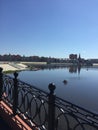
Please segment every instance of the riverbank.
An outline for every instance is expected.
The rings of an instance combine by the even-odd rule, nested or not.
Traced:
[[[67,66],[65,67],[72,66],[73,66],[73,63],[54,63],[48,64],[45,62],[13,62],[1,61],[0,63],[0,67],[4,69],[2,70],[5,72],[17,71],[26,70],[28,69],[36,71],[44,67],[44,68],[51,67],[63,67]],[[91,66],[94,67],[98,67],[98,64],[95,64],[95,63]]]

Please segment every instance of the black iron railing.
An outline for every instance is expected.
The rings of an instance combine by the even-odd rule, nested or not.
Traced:
[[[98,115],[95,113],[91,112],[87,110],[62,99],[56,96],[54,93],[55,88],[56,88],[54,84],[49,84],[49,89],[50,93],[47,93],[35,87],[28,84],[17,79],[18,75],[19,74],[15,72],[14,74],[14,78],[8,76],[3,74],[2,71],[1,67],[0,70],[0,100],[2,100],[8,104],[9,106],[13,111],[13,116],[18,115],[33,129],[31,130],[98,130]]]

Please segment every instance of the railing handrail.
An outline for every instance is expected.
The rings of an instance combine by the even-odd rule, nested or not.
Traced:
[[[46,94],[47,94],[49,93],[45,91],[39,88],[38,88],[35,86],[25,82],[19,79],[18,78],[18,82],[20,82],[27,85],[28,86],[32,89],[33,89],[33,88]],[[4,75],[12,79],[15,78],[9,75],[3,74]]]
[[[96,116],[98,116],[98,112],[97,114],[96,111],[93,112],[89,110],[87,110],[87,108],[79,106],[80,105],[76,105],[71,102],[61,98],[56,96],[56,100],[57,98],[59,100],[67,103],[70,104],[75,107],[83,110],[87,112],[87,113],[91,113],[91,114],[95,113]]]

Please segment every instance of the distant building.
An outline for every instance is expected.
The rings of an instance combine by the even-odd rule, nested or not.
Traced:
[[[74,60],[78,59],[77,58],[77,54],[70,54],[69,57],[69,59]]]
[[[82,60],[80,55],[79,53],[78,61],[81,62]]]

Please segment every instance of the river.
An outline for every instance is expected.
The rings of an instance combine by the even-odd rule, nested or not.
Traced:
[[[18,78],[23,81],[30,84],[35,86],[45,91],[49,92],[48,87],[49,83],[53,82],[56,86],[56,88],[55,92],[56,96],[60,97],[64,99],[82,107],[90,110],[94,112],[98,113],[98,101],[97,103],[98,97],[98,68],[86,67],[81,68],[73,67],[61,67],[59,68],[55,68],[43,69],[36,71],[23,71],[19,72],[19,74]],[[66,82],[65,83],[62,81],[66,80]]]

